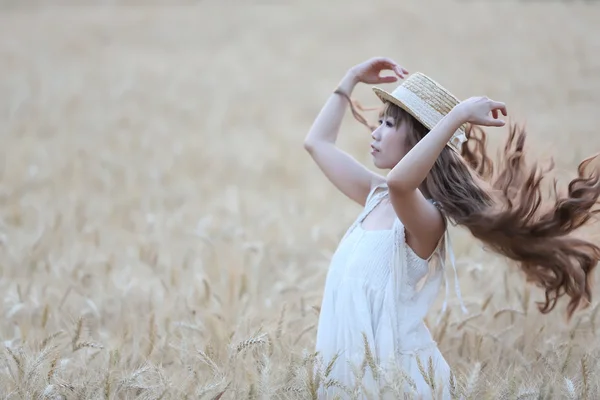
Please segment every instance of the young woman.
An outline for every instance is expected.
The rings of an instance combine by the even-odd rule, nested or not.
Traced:
[[[364,207],[339,244],[328,271],[319,319],[316,348],[328,369],[322,393],[343,395],[356,386],[377,396],[391,381],[405,380],[399,391],[427,397],[448,397],[450,370],[423,321],[444,281],[448,292],[446,255],[455,265],[447,229],[448,222],[465,227],[489,248],[517,262],[527,280],[546,290],[546,301],[538,307],[542,313],[550,312],[564,293],[570,298],[567,310],[568,319],[581,306],[586,307],[591,300],[591,272],[600,258],[600,247],[569,235],[592,217],[600,192],[597,170],[587,175],[586,170],[594,156],[579,165],[579,176],[571,182],[566,193],[549,201],[543,199],[540,185],[544,172],[534,164],[526,166],[523,157],[524,132],[512,126],[498,172],[485,154],[485,135],[478,126],[505,126],[499,115],[507,115],[505,104],[485,97],[474,97],[460,101],[430,78],[420,73],[411,74],[389,58],[374,58],[350,68],[315,120],[305,140],[305,148],[329,180],[349,198]],[[377,168],[390,171],[384,176],[373,173],[335,145],[342,118],[349,104],[356,119],[372,129],[372,159]],[[404,81],[391,93],[374,88],[383,105],[378,126],[371,127],[349,98],[357,83],[375,84],[394,82],[399,78]],[[438,394],[432,394],[431,381],[427,382],[419,370],[417,357],[428,372],[430,362]],[[393,71],[394,76],[381,76],[384,70]]]

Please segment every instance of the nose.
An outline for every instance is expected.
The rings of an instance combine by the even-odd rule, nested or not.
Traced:
[[[373,130],[371,135],[372,139],[378,141],[380,137],[379,131],[379,127],[374,130]]]

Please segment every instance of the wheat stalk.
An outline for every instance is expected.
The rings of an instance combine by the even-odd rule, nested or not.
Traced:
[[[377,382],[379,379],[379,369],[376,363],[372,353],[370,347],[366,334],[362,332],[364,351],[364,358],[366,361],[372,372],[374,378]]]
[[[271,365],[270,361],[266,354],[263,354],[262,361],[259,365],[259,377],[258,390],[261,394],[264,399],[268,399],[272,398],[272,386],[270,385]]]
[[[450,370],[449,385],[449,389],[452,400],[460,399],[459,398],[460,393],[457,388],[455,377],[453,372],[451,371]]]
[[[318,318],[319,314],[320,316],[321,307],[317,305],[313,305],[312,308],[315,312]]]
[[[588,359],[587,355],[584,355],[581,359],[581,368],[582,382],[582,386],[581,399],[589,399],[589,380],[590,376],[589,372]]]
[[[240,353],[247,349],[247,348],[266,343],[266,339],[265,339],[267,335],[265,333],[261,334],[261,335],[244,340],[239,343],[234,347],[236,353]]]
[[[571,379],[564,377],[564,385],[566,393],[569,399],[575,400],[579,399],[576,393],[575,387]]]
[[[209,283],[207,279],[203,278],[202,281],[204,289],[204,293],[203,304],[208,304],[211,298],[211,288]]]
[[[50,382],[52,381],[56,371],[56,366],[59,358],[58,353],[52,360],[50,366],[50,368],[47,375],[47,381]]]
[[[596,326],[595,322],[596,316],[598,312],[600,309],[600,303],[598,303],[593,309],[593,310],[590,316],[590,320],[592,327],[592,331],[594,335],[595,337],[596,335]]]
[[[433,360],[431,356],[429,357],[428,368],[428,373],[430,386],[432,390],[432,392],[435,396],[436,390],[436,385],[435,374],[433,364]]]
[[[206,352],[199,350],[197,350],[199,357],[201,361],[208,365],[213,375],[217,375],[221,373],[220,369],[216,363]]]
[[[481,364],[480,362],[476,362],[467,380],[465,394],[467,398],[471,398],[471,396],[473,393],[477,385],[479,378],[481,370]]]
[[[294,341],[293,344],[296,345],[300,340],[303,336],[305,334],[316,327],[316,324],[312,324],[303,329],[298,335]]]
[[[21,354],[18,355],[14,353],[12,349],[8,347],[5,348],[14,361],[17,367],[18,375],[18,379],[15,379],[15,382],[22,382],[24,374],[24,363],[23,358]],[[12,374],[12,370],[9,369],[11,372]]]
[[[226,380],[225,377],[221,376],[220,379],[212,383],[210,383],[204,386],[197,389],[195,395],[197,398],[201,398],[208,393],[218,388],[224,384]],[[228,382],[222,392],[224,393],[230,386],[232,382]]]
[[[545,325],[542,325],[538,331],[536,333],[532,339],[532,342],[536,342],[541,334],[544,330],[545,329]]]
[[[567,353],[564,361],[561,368],[561,374],[563,374],[565,373],[571,357],[573,348],[571,344],[571,342],[569,342],[567,349]]]
[[[58,331],[53,334],[49,336],[44,339],[43,340],[41,344],[40,349],[41,350],[45,349],[48,344],[54,339],[64,333],[63,331]]]
[[[408,384],[412,391],[415,392],[417,391],[417,386],[415,381],[403,370],[401,370],[401,374],[403,378]]]
[[[150,317],[149,324],[149,343],[148,348],[146,352],[146,357],[149,357],[152,353],[154,349],[156,337],[156,331],[155,316],[153,312]]]
[[[459,353],[462,358],[464,351],[464,350],[467,345],[468,341],[468,332],[463,332],[462,338],[461,339],[461,343],[459,349]]]
[[[325,377],[329,377],[333,369],[333,368],[339,357],[339,352],[336,352],[329,362],[328,363],[325,369],[324,374]]]
[[[478,313],[478,314],[473,315],[466,318],[459,323],[458,322],[457,329],[457,330],[461,330],[467,323],[482,316],[482,313]]]
[[[476,339],[475,352],[475,356],[478,360],[480,358],[480,354],[483,342],[484,335],[477,334]]]
[[[105,374],[104,385],[104,396],[105,400],[110,400],[111,391],[111,372],[110,370]]]
[[[44,307],[42,315],[41,324],[41,328],[44,329],[45,329],[48,321],[49,315],[49,306],[47,303]]]
[[[254,382],[251,382],[250,384],[250,388],[248,389],[248,393],[246,396],[247,400],[256,400],[256,399],[258,396],[258,391]]]
[[[281,310],[280,317],[277,324],[276,335],[275,335],[277,339],[280,339],[283,329],[283,327],[284,319],[287,307],[287,303],[284,303]]]
[[[416,360],[419,371],[422,376],[424,380],[431,390],[433,397],[436,393],[436,388],[434,378],[434,374],[432,358],[430,356],[429,359],[428,368],[430,369],[426,372],[421,360],[419,356],[415,356]]]
[[[345,385],[335,379],[327,379],[324,384],[324,387],[328,389],[334,387],[340,389],[346,393],[347,394],[351,394],[351,390]]]
[[[98,343],[85,341],[78,342],[74,350],[76,351],[83,348],[92,348],[103,349],[104,347],[103,345]]]
[[[275,343],[270,333],[267,333],[266,336],[267,349],[267,353],[269,357],[273,357],[273,355],[275,351]]]
[[[538,391],[534,389],[523,389],[525,390],[520,390],[518,394],[517,395],[516,400],[534,399],[533,398],[537,399],[539,395]]]
[[[218,393],[211,399],[213,400],[217,400],[221,399],[221,398],[225,393],[227,390],[227,388],[225,389],[219,393]],[[163,397],[161,395],[161,397],[159,399]],[[164,392],[163,395],[165,394]]]
[[[316,400],[318,399],[318,392],[320,384],[321,376],[322,372],[321,371],[322,366],[319,359],[312,355],[307,359],[311,360],[308,364],[309,369],[308,378],[306,381],[307,389],[311,399]]]
[[[81,335],[82,328],[83,324],[83,317],[80,316],[77,322],[76,328],[75,330],[75,334],[72,339],[72,345],[73,351],[79,350],[78,349],[78,342]]]
[[[438,344],[441,344],[445,336],[447,328],[449,324],[449,318],[451,313],[451,309],[449,309],[445,314],[442,320],[442,325],[438,334],[436,340]]]
[[[484,301],[481,308],[481,312],[484,312],[487,308],[491,302],[491,301],[493,298],[494,294],[492,292]]]
[[[34,361],[29,365],[29,370],[24,379],[27,386],[34,382],[33,381],[39,374],[38,368],[50,357],[54,354],[54,352],[57,348],[57,346],[53,346],[51,347],[44,347],[42,351],[38,355]]]
[[[513,323],[512,317],[514,314],[523,315],[524,315],[524,312],[523,311],[511,308],[503,308],[495,313],[493,317],[495,319],[497,319],[500,315],[504,314],[508,314],[507,313],[511,315],[511,323]]]

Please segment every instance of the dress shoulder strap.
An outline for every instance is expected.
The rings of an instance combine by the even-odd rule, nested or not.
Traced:
[[[460,286],[456,266],[455,254],[454,253],[448,228],[446,228],[443,238],[443,250],[440,258],[443,270],[445,287],[445,296],[442,308],[437,320],[438,324],[445,313],[448,305],[449,289],[448,269],[446,265],[446,255],[448,255],[454,275],[455,292],[459,301],[462,310],[464,314],[468,314],[468,310],[464,304],[461,294]]]
[[[365,204],[362,211],[347,230],[343,237],[343,239],[347,237],[366,216],[372,211],[382,198],[384,196],[387,194],[387,184],[384,182],[379,184],[372,187],[366,199]]]
[[[462,310],[464,314],[468,314],[468,310],[464,304],[461,294],[459,281],[456,266],[455,256],[452,245],[448,226],[449,222],[441,206],[437,201],[430,199],[433,205],[437,207],[442,214],[445,221],[446,228],[442,237],[436,249],[436,252],[440,251],[440,261],[442,266],[445,286],[445,296],[441,312],[437,320],[438,324],[439,323],[446,310],[448,305],[449,289],[448,269],[446,265],[446,256],[448,256],[454,274],[455,292],[459,301]]]
[[[380,199],[381,195],[382,196],[386,194],[388,188],[386,182],[381,183],[373,186],[370,191],[368,195],[365,203],[365,207],[369,209],[369,206],[373,207],[377,204]]]

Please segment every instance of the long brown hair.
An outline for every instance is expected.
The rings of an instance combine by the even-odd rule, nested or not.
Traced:
[[[570,299],[567,308],[567,322],[578,308],[587,308],[591,302],[592,271],[600,259],[600,247],[588,241],[571,236],[573,232],[587,223],[599,210],[594,208],[600,195],[600,180],[597,169],[588,168],[597,155],[583,160],[578,167],[578,176],[569,183],[566,193],[559,194],[555,178],[551,198],[544,198],[541,185],[544,177],[553,167],[552,162],[544,168],[537,163],[526,164],[524,148],[526,133],[524,127],[511,123],[503,155],[495,165],[486,152],[486,134],[480,126],[467,125],[467,142],[463,144],[460,154],[448,146],[444,148],[422,185],[423,190],[441,206],[441,210],[452,223],[465,227],[488,248],[516,262],[528,281],[545,290],[545,302],[538,302],[539,312],[546,314],[553,310],[559,298],[566,294]],[[429,132],[427,128],[401,108],[386,102],[381,115],[393,117],[397,124],[408,123],[407,145],[410,149]],[[373,129],[356,109],[351,102],[355,117],[362,123]]]

